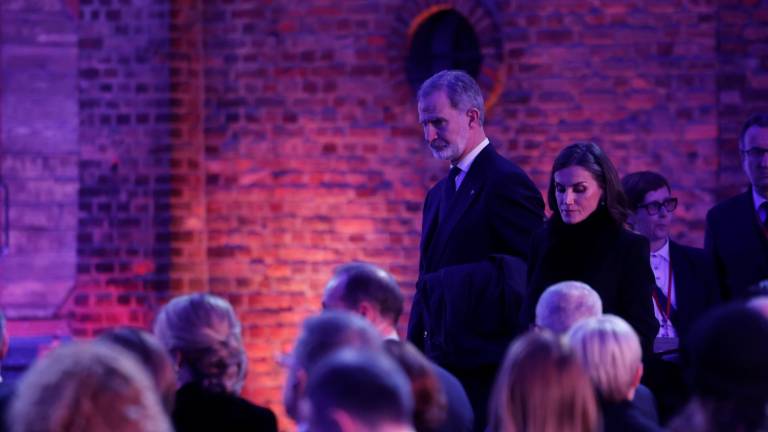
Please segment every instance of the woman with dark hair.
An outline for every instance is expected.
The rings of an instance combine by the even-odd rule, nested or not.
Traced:
[[[628,214],[626,201],[616,169],[602,150],[592,142],[568,145],[556,158],[551,172],[547,198],[552,215],[545,225],[532,238],[528,272],[528,289],[523,314],[525,325],[533,322],[535,305],[543,291],[552,284],[567,280],[577,280],[588,284],[600,295],[605,312],[620,316],[630,323],[640,337],[644,353],[649,356],[653,351],[653,342],[658,330],[658,323],[654,316],[651,291],[656,282],[648,261],[649,249],[648,240],[623,228]]]

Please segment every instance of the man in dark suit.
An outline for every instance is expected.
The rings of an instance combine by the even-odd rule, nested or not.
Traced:
[[[705,247],[712,255],[715,261],[722,296],[725,300],[747,297],[749,287],[768,277],[768,205],[766,201],[768,194],[768,114],[759,114],[751,116],[741,130],[739,144],[742,166],[751,183],[748,190],[716,205],[708,212]]]
[[[627,196],[630,212],[628,223],[634,231],[648,238],[651,251],[650,262],[656,281],[657,288],[653,294],[654,308],[660,327],[657,339],[674,339],[671,341],[660,341],[659,346],[671,342],[674,349],[677,344],[673,340],[686,335],[694,321],[710,308],[719,303],[719,292],[711,258],[704,250],[682,245],[670,239],[669,232],[673,219],[673,213],[678,203],[677,198],[673,197],[667,179],[660,174],[652,171],[643,171],[629,174],[622,179],[622,185]]]
[[[419,272],[419,279],[409,321],[408,338],[431,358],[453,373],[464,385],[476,414],[476,430],[483,430],[487,398],[505,347],[516,334],[509,328],[489,328],[488,323],[514,323],[518,317],[497,315],[514,313],[514,307],[488,310],[489,290],[495,294],[496,290],[517,298],[522,287],[508,284],[519,285],[520,271],[524,271],[531,234],[542,225],[544,204],[540,193],[525,173],[516,165],[499,155],[489,142],[483,129],[484,103],[478,84],[463,71],[443,71],[426,80],[418,92],[419,119],[423,127],[425,140],[435,157],[452,163],[450,173],[429,190],[424,204]],[[467,295],[449,295],[447,290],[472,289],[470,299],[482,299],[476,304],[456,304],[450,299],[466,299]],[[515,274],[486,276],[489,269],[506,269]],[[462,286],[445,286],[456,280],[466,280]],[[452,338],[447,334],[454,330],[462,336]],[[504,260],[497,257],[513,257],[516,261]],[[451,345],[463,348],[451,351]],[[486,262],[495,256],[494,264]]]
[[[666,178],[656,172],[643,171],[629,174],[622,179],[622,185],[626,195],[630,212],[628,223],[634,231],[648,238],[650,245],[650,260],[656,283],[656,287],[653,293],[654,312],[659,324],[659,331],[656,338],[655,349],[657,356],[648,362],[644,381],[654,392],[658,399],[660,416],[664,422],[685,404],[689,396],[677,356],[680,339],[685,339],[696,320],[719,302],[719,293],[712,259],[704,250],[682,245],[671,240],[669,231],[678,202],[671,194],[671,189]]]
[[[404,298],[397,283],[391,275],[384,270],[372,264],[361,262],[354,262],[338,267],[333,276],[326,286],[322,300],[323,310],[342,310],[355,313],[367,319],[378,331],[385,340],[399,340],[396,326],[403,309]],[[473,411],[465,391],[457,379],[446,370],[434,363],[430,363],[433,373],[440,383],[446,400],[446,418],[443,424],[435,430],[457,432],[472,431],[474,418]]]

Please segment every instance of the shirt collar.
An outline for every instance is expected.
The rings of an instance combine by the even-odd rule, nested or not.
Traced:
[[[398,334],[396,330],[392,329],[390,333],[386,335],[385,334],[383,340],[392,340],[399,341],[400,339]]]
[[[754,187],[752,187],[751,190],[755,210],[759,215],[760,211],[760,207],[764,202],[768,201],[768,200],[757,194]]]
[[[668,262],[670,261],[669,252],[669,239],[667,239],[664,245],[657,251],[652,253],[652,255],[655,255],[662,258],[666,261]]]
[[[489,139],[486,138],[479,144],[469,153],[456,164],[457,167],[461,169],[462,172],[467,172],[475,159],[478,155],[489,143]]]

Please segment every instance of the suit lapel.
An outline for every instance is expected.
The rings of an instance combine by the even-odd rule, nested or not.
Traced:
[[[696,293],[689,291],[689,288],[695,288],[695,284],[691,282],[692,270],[689,261],[678,244],[670,240],[670,267],[673,272],[673,276],[676,293],[676,302],[677,318],[673,324],[679,329],[680,322],[687,322],[688,318],[689,306],[693,304]]]
[[[437,228],[433,239],[427,247],[429,254],[429,268],[434,270],[445,252],[451,233],[461,217],[479,195],[484,185],[489,165],[496,151],[488,144],[478,155],[470,167],[451,203],[440,202],[440,205],[450,205],[445,220],[440,222]],[[444,178],[443,187],[447,186]]]
[[[759,251],[762,253],[754,253],[749,256],[755,261],[758,266],[766,266],[765,259],[768,255],[768,240],[762,228],[759,223],[755,213],[751,189],[742,195],[738,203],[737,214],[742,215],[737,218],[733,218],[735,229],[742,232],[732,237],[735,239],[743,239],[745,243],[739,246],[745,250],[755,251]],[[743,223],[737,222],[743,220],[748,222]]]
[[[420,272],[427,271],[425,267],[431,260],[431,256],[430,252],[435,250],[430,247],[434,240],[438,225],[438,217],[440,210],[441,200],[438,198],[443,196],[443,189],[447,178],[444,178],[430,193],[429,197],[425,202],[424,215],[422,223],[421,246],[420,263],[419,268]]]

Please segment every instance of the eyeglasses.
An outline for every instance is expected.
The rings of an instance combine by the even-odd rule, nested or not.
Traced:
[[[647,211],[648,214],[652,216],[658,214],[662,207],[668,212],[673,212],[676,208],[678,203],[678,199],[674,197],[666,198],[663,202],[656,201],[652,201],[647,203],[637,205],[638,209],[643,208]]]
[[[742,153],[746,155],[749,159],[754,160],[762,160],[767,153],[768,155],[768,148],[753,147],[746,150],[742,150]]]

